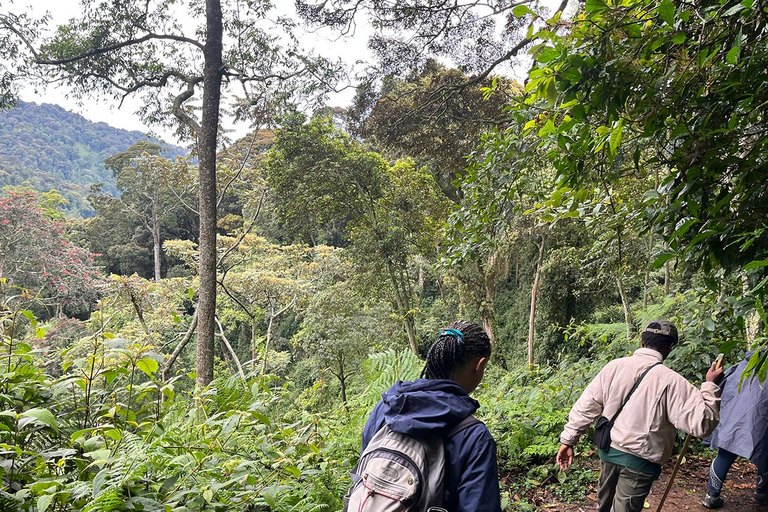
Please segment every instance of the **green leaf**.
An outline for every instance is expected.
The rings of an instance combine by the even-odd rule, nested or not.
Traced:
[[[736,4],[725,12],[722,16],[725,17],[729,17],[737,13],[746,8],[745,5],[741,4]]]
[[[270,509],[274,510],[276,506],[275,490],[272,486],[261,491],[261,496],[270,508]]]
[[[616,155],[622,140],[623,124],[621,121],[616,128],[611,132],[609,143],[609,150],[612,155]]]
[[[294,466],[287,466],[283,468],[283,469],[290,474],[296,478],[300,478],[301,474],[301,473],[300,469]]]
[[[750,262],[744,266],[744,270],[752,270],[763,267],[768,266],[768,259],[764,259],[766,260],[754,260]]]
[[[670,138],[674,139],[680,136],[689,135],[689,131],[688,128],[685,123],[679,123],[679,124],[675,126],[670,135]]]
[[[761,319],[764,326],[768,324],[768,318],[766,315],[766,313],[761,300],[758,298],[756,298],[755,305],[755,307]]]
[[[655,259],[652,266],[655,269],[661,268],[666,262],[676,257],[676,253],[662,253]]]
[[[203,497],[206,502],[209,503],[213,500],[213,491],[210,489],[206,489],[202,494]]]
[[[30,311],[26,310],[22,310],[24,311],[21,311],[22,315],[26,317],[30,323],[33,329],[37,327],[37,321],[34,314]]]
[[[596,13],[605,10],[607,7],[606,3],[602,0],[586,0],[585,8],[586,12],[594,12]]]
[[[528,6],[524,5],[519,5],[514,8],[512,12],[514,16],[519,18],[525,16],[529,14],[535,16],[535,14]]]
[[[734,40],[734,46],[730,50],[726,56],[726,62],[730,64],[735,65],[739,62],[743,36],[743,33],[741,27]]]
[[[557,98],[557,89],[556,82],[554,76],[547,81],[547,87],[546,91],[547,99],[551,105],[555,105]]]
[[[541,48],[541,49],[536,56],[536,60],[539,62],[544,63],[552,62],[551,61],[556,59],[561,54],[554,48],[545,46]]]
[[[248,412],[257,420],[262,423],[268,426],[271,426],[271,422],[267,416],[260,412],[260,411],[253,410]]]
[[[686,41],[686,36],[684,33],[680,32],[676,34],[672,37],[672,42],[677,45],[681,44]]]
[[[669,0],[662,0],[659,6],[658,12],[660,17],[664,22],[670,26],[674,26],[675,18],[675,8],[673,3]]]
[[[159,367],[159,363],[155,359],[149,358],[145,358],[140,360],[136,363],[137,368],[142,371],[150,377],[157,371]]]
[[[676,226],[676,230],[672,234],[670,238],[672,239],[684,236],[687,231],[697,222],[697,219],[688,217],[690,218],[685,218],[680,221]]]
[[[22,415],[33,418],[46,425],[56,430],[58,429],[56,419],[54,415],[47,409],[43,409],[35,408],[22,412]]]
[[[56,496],[52,494],[41,495],[37,500],[37,512],[45,512],[48,508]]]
[[[557,129],[552,120],[550,118],[545,124],[538,133],[538,137],[543,137],[557,132]]]

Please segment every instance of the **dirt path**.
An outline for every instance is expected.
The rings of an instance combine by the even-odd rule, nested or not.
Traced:
[[[707,510],[699,503],[706,490],[710,460],[691,455],[683,463],[663,508],[663,512],[692,511],[703,512]],[[751,463],[739,459],[730,470],[722,495],[725,500],[723,511],[754,512],[768,512],[768,507],[760,507],[752,501],[756,480],[756,469]],[[593,485],[585,499],[581,502],[565,503],[553,499],[549,492],[533,493],[529,497],[539,510],[553,512],[586,512],[595,510],[597,502],[596,493],[596,485]],[[650,506],[646,510],[656,512],[661,498],[667,485],[675,462],[671,461],[665,468],[660,478],[655,484],[647,501]]]

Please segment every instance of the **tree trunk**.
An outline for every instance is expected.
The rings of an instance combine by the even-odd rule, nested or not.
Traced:
[[[653,232],[651,231],[648,236],[648,257],[644,274],[643,301],[643,309],[647,308],[648,305],[650,281],[650,272],[653,261],[652,259],[653,249],[653,243],[654,241]]]
[[[406,332],[409,343],[410,348],[415,355],[420,356],[416,338],[416,334],[415,323],[412,315],[409,313],[404,316],[403,321],[403,325]]]
[[[257,351],[257,320],[254,316],[251,319],[251,370],[255,375],[258,356]]]
[[[154,266],[154,279],[156,283],[159,283],[161,279],[161,263],[162,245],[160,229],[161,228],[159,219],[156,212],[156,205],[153,204],[152,211],[152,230],[153,244]]]
[[[531,302],[529,320],[528,347],[528,363],[529,371],[533,371],[534,359],[533,351],[534,347],[535,320],[535,316],[537,297],[539,286],[545,246],[546,235],[542,234],[539,248],[539,252],[532,290]]]
[[[627,339],[631,341],[633,333],[633,318],[630,305],[622,279],[620,275],[616,275],[616,280],[619,293],[621,298],[624,314],[625,320],[627,327]]]
[[[207,27],[204,51],[203,92],[201,128],[197,135],[199,164],[199,291],[196,366],[197,375],[196,384],[199,388],[209,385],[213,377],[216,294],[216,226],[217,222],[216,157],[222,74],[222,16],[220,0],[206,0],[206,15]]]
[[[261,371],[261,375],[264,375],[266,373],[266,369],[268,357],[268,353],[271,337],[273,323],[275,316],[273,307],[270,307],[270,314],[267,329],[265,341],[264,354],[262,366]]]
[[[410,298],[407,290],[404,289],[405,284],[398,279],[398,273],[392,261],[388,259],[387,266],[390,278],[398,312],[403,318],[403,326],[407,336],[410,348],[415,355],[420,355],[416,338],[416,331],[413,316],[410,305]]]
[[[342,400],[345,410],[347,409],[347,403],[346,382],[347,376],[344,371],[344,359],[343,355],[339,355],[339,374],[338,378],[340,383],[340,388]]]
[[[671,289],[671,281],[670,264],[668,260],[664,265],[664,279],[665,295],[669,296]]]
[[[495,288],[493,272],[491,269],[487,269],[484,276],[485,292],[485,303],[482,309],[482,323],[485,331],[489,338],[492,351],[495,352],[496,348],[495,338],[493,329],[494,307]]]
[[[182,351],[194,334],[198,320],[198,313],[196,309],[191,320],[190,325],[182,340],[174,350],[170,357],[163,367],[163,380],[167,379],[168,373]]]

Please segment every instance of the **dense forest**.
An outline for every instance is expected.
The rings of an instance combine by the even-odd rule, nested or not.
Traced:
[[[104,166],[104,159],[127,149],[134,143],[147,139],[146,135],[136,131],[128,131],[115,128],[103,123],[93,123],[58,106],[45,103],[39,105],[20,101],[14,108],[0,111],[0,186],[28,184],[38,190],[45,191],[52,189],[58,190],[68,202],[63,209],[70,216],[94,215],[87,199],[91,186],[101,183],[105,191],[116,194],[115,178]],[[162,153],[170,159],[187,154],[182,148],[166,145]]]
[[[195,146],[194,159],[173,158],[157,143],[84,128],[48,153],[50,168],[30,150],[6,165],[0,204],[0,509],[11,511],[340,511],[368,413],[390,384],[420,377],[426,352],[441,328],[459,317],[482,323],[494,347],[484,382],[474,395],[482,406],[477,414],[497,440],[504,510],[531,510],[584,499],[594,478],[596,456],[587,439],[578,446],[575,469],[558,473],[554,459],[569,408],[604,363],[638,348],[638,330],[651,318],[675,320],[682,337],[666,364],[698,385],[718,352],[737,362],[749,349],[765,345],[768,249],[765,115],[768,7],[750,0],[679,2],[664,0],[589,1],[550,12],[532,4],[457,1],[440,10],[411,0],[298,2],[293,20],[275,16],[270,2],[179,2],[202,26],[187,33],[168,16],[166,2],[85,2],[84,15],[43,38],[40,24],[19,13],[0,13],[0,48],[21,61],[3,65],[3,100],[13,101],[13,81],[39,66],[42,79],[72,85],[79,94],[143,94],[147,121],[175,125]],[[320,101],[346,76],[337,63],[307,50],[293,31],[299,25],[348,33],[365,15],[375,30],[369,43],[376,64],[356,79],[352,104],[332,109]],[[26,116],[42,107],[3,111],[5,140],[36,147],[39,128]],[[251,134],[228,144],[218,134],[219,119],[229,116],[253,122]],[[505,76],[502,64],[526,51],[534,61],[522,84]],[[764,380],[768,364],[758,351],[746,370]],[[66,200],[77,196],[77,210],[94,212],[87,218],[70,217]],[[74,152],[81,157],[78,174],[58,156]],[[234,103],[224,105],[228,88],[236,88]]]

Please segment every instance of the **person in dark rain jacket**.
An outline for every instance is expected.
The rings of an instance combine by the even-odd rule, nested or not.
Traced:
[[[464,321],[453,323],[443,331],[429,350],[422,378],[412,382],[398,382],[382,395],[382,399],[374,408],[363,431],[363,451],[377,431],[386,425],[393,431],[420,438],[439,434],[445,436],[463,420],[477,411],[480,404],[469,395],[481,382],[491,351],[490,340],[480,325]],[[477,422],[445,439],[445,466],[444,485],[446,498],[442,506],[450,512],[501,512],[495,442],[484,423]]]
[[[768,385],[761,382],[757,376],[746,376],[742,383],[742,375],[755,351],[750,351],[740,363],[729,368],[721,385],[722,390],[722,404],[719,424],[710,437],[702,443],[719,452],[710,467],[707,492],[702,501],[703,506],[710,509],[722,508],[724,501],[720,494],[729,469],[739,456],[749,459],[757,467],[758,479],[753,499],[759,505],[768,506]],[[758,357],[766,357],[768,349],[764,349]]]

